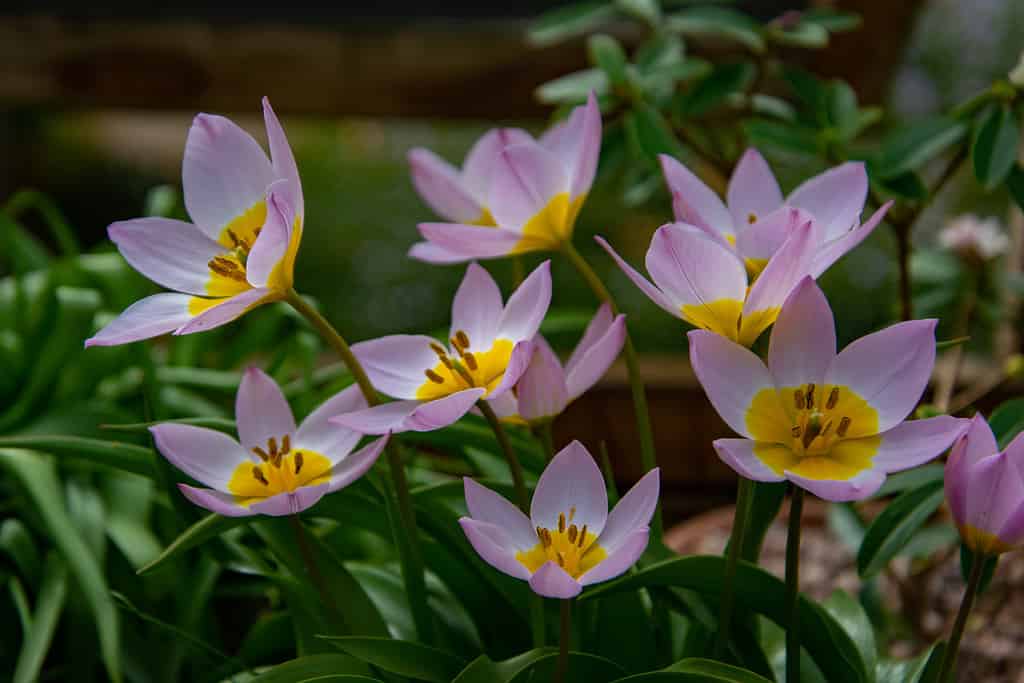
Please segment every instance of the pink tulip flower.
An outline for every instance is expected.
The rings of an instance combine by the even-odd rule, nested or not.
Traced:
[[[492,132],[483,138],[471,152],[461,174],[421,150],[414,151],[411,159],[414,183],[422,195],[444,217],[457,222],[451,223],[423,223],[417,227],[426,241],[413,246],[410,255],[426,262],[445,263],[497,257],[534,251],[555,250],[571,238],[576,218],[594,180],[601,142],[601,119],[595,96],[591,94],[586,105],[576,107],[566,121],[553,127],[537,141],[524,132],[506,129]]]
[[[659,496],[659,471],[656,467],[639,480],[610,513],[604,480],[593,458],[582,444],[575,440],[556,455],[540,477],[532,499],[529,518],[501,495],[465,477],[465,494],[469,515],[459,521],[469,541],[481,558],[503,573],[527,581],[534,592],[545,597],[567,599],[577,596],[584,586],[612,579],[629,569],[640,557],[648,543],[649,525]]]
[[[1003,451],[999,451],[995,437],[982,415],[976,415],[970,422],[970,426],[953,447],[946,465],[945,486],[947,501],[964,543],[974,552],[984,555],[1001,554],[1024,546],[1024,433],[1018,435]]]
[[[550,262],[546,261],[529,275],[503,306],[499,287],[484,268],[475,263],[471,263],[453,301],[451,331],[447,347],[423,335],[393,335],[353,345],[352,349],[377,390],[399,400],[336,417],[337,423],[360,432],[374,434],[409,431],[431,431],[454,423],[473,407],[478,400],[498,398],[514,386],[530,362],[533,351],[532,341],[547,311],[551,296]]]
[[[235,408],[239,442],[219,431],[184,424],[164,423],[150,428],[158,450],[171,463],[208,489],[179,484],[180,491],[194,504],[224,516],[245,516],[259,514],[275,516],[296,514],[312,506],[326,494],[339,490],[362,476],[376,461],[389,437],[383,437],[352,453],[361,437],[359,433],[328,423],[331,417],[365,407],[366,403],[357,386],[347,388],[321,405],[297,427],[290,408],[277,384],[262,371],[251,367],[244,375],[238,390]]]
[[[731,428],[745,438],[720,438],[713,443],[718,455],[740,475],[758,481],[789,481],[829,501],[846,501],[866,498],[879,488],[889,473],[915,467],[943,453],[964,430],[967,420],[946,416],[904,422],[916,405],[928,383],[935,359],[934,319],[903,322],[856,340],[837,355],[834,321],[827,300],[812,278],[804,278],[786,301],[771,334],[767,366],[754,353],[720,336],[701,330],[689,332],[691,364],[716,411]]]
[[[108,229],[109,236],[129,264],[152,281],[173,291],[142,298],[84,343],[88,346],[118,345],[168,333],[183,334],[207,330],[228,323],[258,305],[281,299],[292,286],[294,264],[301,238],[303,222],[303,196],[295,160],[279,122],[265,97],[263,107],[271,159],[250,135],[225,117],[203,114],[197,115],[187,137],[183,165],[184,203],[193,223],[158,217],[141,218],[113,223]]]

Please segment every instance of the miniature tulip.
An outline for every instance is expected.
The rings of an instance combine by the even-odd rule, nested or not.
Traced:
[[[584,446],[575,440],[556,455],[540,477],[530,507],[529,517],[500,495],[468,478],[464,480],[468,515],[459,521],[469,541],[483,560],[503,573],[528,581],[533,591],[545,597],[567,599],[578,595],[584,586],[614,578],[629,569],[639,558],[647,546],[650,522],[656,506],[659,492],[659,471],[656,467],[639,480],[609,514],[606,488],[598,467]]]
[[[482,174],[471,179],[469,163],[458,180],[450,171],[444,184],[446,200],[441,211],[438,164],[432,166],[431,187],[427,192],[422,153],[414,166],[414,182],[445,217],[474,215],[476,206],[481,209],[471,223],[424,223],[417,226],[427,242],[415,244],[409,255],[424,261],[441,263],[503,256],[543,250],[556,250],[571,238],[576,219],[595,177],[601,138],[601,118],[595,97],[591,94],[586,105],[577,107],[565,122],[555,126],[536,141],[524,133],[504,134],[509,144],[501,149],[490,165],[486,163],[501,137],[488,141],[488,147],[479,152]],[[454,201],[454,187],[462,188],[464,195],[468,182],[480,189],[472,201]],[[481,225],[495,226],[481,230]],[[486,201],[479,199],[485,191]]]
[[[750,286],[746,267],[732,250],[700,229],[680,223],[664,225],[656,231],[646,255],[646,266],[653,280],[653,284],[628,264],[600,237],[596,238],[630,279],[653,301],[672,315],[700,328],[716,333],[746,346],[750,345],[775,321],[784,300],[799,280],[810,271],[818,229],[811,220],[797,226],[801,216],[797,210],[788,210],[787,220],[791,223],[790,235]]]
[[[224,516],[243,516],[261,514],[276,516],[296,514],[318,502],[325,494],[339,490],[359,478],[373,465],[387,441],[387,437],[377,439],[357,452],[351,453],[361,437],[359,433],[328,423],[331,417],[365,407],[366,403],[357,386],[349,387],[321,405],[297,427],[292,413],[278,385],[262,371],[251,367],[244,375],[237,394],[235,407],[239,442],[219,431],[184,424],[164,423],[150,428],[158,451],[171,463],[207,488],[179,484],[179,489],[194,504]]]
[[[266,97],[262,103],[271,156],[270,160],[252,137],[227,118],[205,114],[197,115],[187,137],[183,166],[184,203],[193,223],[155,217],[116,222],[108,228],[109,235],[126,261],[146,277],[176,293],[159,293],[136,302],[89,340],[85,346],[122,344],[168,333],[183,334],[207,330],[228,323],[258,305],[281,299],[292,288],[294,264],[301,238],[303,222],[303,196],[296,164],[284,132]]]
[[[955,252],[969,262],[982,262],[991,260],[1006,252],[1010,246],[1009,238],[996,218],[982,219],[972,214],[965,214],[955,218],[941,230],[938,236],[939,244],[944,248]]]
[[[469,411],[478,400],[498,398],[514,386],[530,362],[533,351],[532,341],[547,311],[551,296],[550,262],[546,261],[531,273],[503,306],[498,286],[484,268],[475,263],[470,265],[453,301],[449,345],[445,346],[426,335],[393,335],[353,345],[352,350],[378,390],[399,400],[337,417],[337,423],[364,433],[377,434],[407,431],[430,431],[452,424]]]
[[[695,175],[676,160],[666,155],[660,157],[664,175],[672,196],[676,220],[696,226],[721,239],[738,253],[755,275],[785,241],[789,233],[785,213],[791,208],[801,209],[805,220],[814,220],[820,227],[810,274],[817,278],[842,256],[863,241],[882,220],[891,203],[884,204],[864,225],[857,225],[867,196],[868,182],[864,166],[861,162],[848,162],[809,179],[784,198],[767,163],[756,149],[750,148],[743,154],[730,179],[725,203]]]
[[[947,501],[964,543],[974,552],[983,555],[992,555],[1007,552],[1024,546],[1024,433],[1018,435],[1003,451],[999,451],[996,440],[988,424],[981,415],[976,415],[970,422],[970,426],[953,447],[946,466],[945,485]]]
[[[947,416],[904,422],[919,400],[929,380],[935,359],[934,320],[919,320],[900,323],[857,340],[837,354],[834,321],[828,302],[812,278],[804,278],[786,301],[771,334],[767,367],[754,353],[720,336],[701,330],[689,332],[691,363],[713,406],[728,425],[745,438],[718,439],[713,443],[718,455],[740,475],[758,481],[788,481],[830,501],[865,499],[879,488],[889,473],[917,466],[943,453],[964,430],[967,421]]]

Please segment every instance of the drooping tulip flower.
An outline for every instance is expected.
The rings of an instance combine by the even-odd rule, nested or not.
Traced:
[[[622,349],[626,332],[624,315],[613,316],[609,304],[603,304],[588,325],[581,340],[564,366],[545,340],[539,335],[535,338],[533,357],[517,384],[515,392],[507,392],[490,403],[498,417],[512,421],[524,421],[528,423],[539,423],[552,419],[564,411],[569,404],[593,386],[604,374]]]
[[[803,279],[786,301],[771,334],[767,367],[754,353],[720,336],[701,330],[689,332],[691,364],[716,411],[741,438],[718,439],[713,444],[719,456],[740,475],[758,481],[788,481],[830,501],[858,500],[870,495],[880,487],[887,474],[920,465],[944,452],[967,426],[965,420],[948,416],[904,421],[916,405],[928,383],[935,359],[934,319],[900,323],[857,340],[837,354],[834,320],[826,298],[811,277]]]
[[[976,415],[970,422],[970,426],[953,447],[946,465],[945,476],[945,488],[947,501],[964,543],[974,552],[984,555],[1001,554],[1024,546],[1024,433],[1017,436],[1003,451],[999,451],[996,440],[988,424],[981,415]]]
[[[424,261],[443,263],[498,257],[534,251],[555,250],[571,238],[576,218],[594,180],[601,141],[601,118],[595,97],[591,94],[586,105],[575,108],[567,120],[553,127],[537,141],[524,134],[507,135],[510,143],[491,158],[480,152],[486,172],[470,182],[478,183],[486,179],[486,200],[481,202],[477,194],[473,204],[487,210],[492,227],[481,228],[480,217],[468,222],[419,224],[419,231],[427,242],[415,244],[409,255]],[[435,164],[431,177],[434,186],[429,192],[421,191],[435,206],[439,193],[435,188],[440,185]],[[447,217],[454,215],[453,193],[448,192],[444,211],[438,211]],[[473,216],[473,205],[463,201],[459,208],[460,215]],[[419,171],[414,167],[417,188],[424,185],[421,163]],[[464,188],[469,180],[468,160],[459,185]],[[449,173],[446,191],[457,185]]]
[[[459,521],[469,541],[483,560],[503,573],[528,581],[533,591],[545,597],[567,599],[578,595],[584,586],[612,579],[629,569],[640,557],[648,543],[649,525],[659,496],[659,471],[656,467],[637,482],[609,514],[604,480],[590,453],[576,440],[556,455],[541,475],[532,499],[529,517],[500,495],[468,478],[464,480],[468,515]]]
[[[660,157],[664,176],[671,193],[676,220],[696,226],[721,239],[739,254],[753,274],[757,273],[786,240],[789,221],[779,217],[793,207],[805,213],[804,220],[814,220],[820,227],[810,274],[817,278],[842,256],[862,242],[882,220],[891,203],[885,204],[862,225],[858,225],[868,192],[868,182],[863,163],[848,162],[809,179],[784,198],[778,184],[767,163],[756,149],[750,148],[742,156],[730,179],[725,204],[706,184],[679,162],[665,154]]]
[[[646,255],[646,266],[654,284],[623,260],[602,237],[596,238],[630,279],[654,302],[669,313],[699,328],[708,330],[749,347],[775,320],[784,301],[792,289],[810,271],[818,230],[811,220],[797,226],[802,214],[795,210],[787,210],[790,236],[773,255],[751,285],[745,265],[732,250],[700,229],[680,223],[664,225],[656,231]]]
[[[183,334],[207,330],[229,322],[258,305],[281,299],[292,286],[294,265],[302,233],[304,205],[300,180],[292,151],[268,100],[264,97],[263,108],[271,158],[251,136],[227,118],[206,114],[197,115],[187,137],[183,165],[184,203],[193,223],[152,216],[110,224],[108,234],[130,265],[156,283],[175,292],[155,294],[136,302],[89,340],[85,346],[122,344],[168,333]]]
[[[346,427],[369,434],[409,431],[430,431],[452,424],[469,411],[478,400],[498,398],[514,386],[530,361],[533,350],[532,341],[547,311],[551,296],[550,262],[545,261],[529,275],[503,306],[500,290],[488,272],[476,263],[470,265],[453,301],[451,333],[447,347],[423,335],[393,335],[352,345],[352,350],[379,391],[400,400],[338,416],[335,420]]]
[[[339,490],[362,476],[376,461],[389,437],[383,437],[352,453],[362,434],[329,423],[333,416],[365,407],[366,402],[357,386],[351,386],[322,404],[297,427],[291,410],[277,384],[262,371],[251,367],[244,375],[237,394],[235,407],[239,441],[219,431],[184,424],[166,423],[150,427],[158,451],[171,463],[208,489],[179,484],[180,491],[194,504],[224,516],[243,516],[259,514],[278,516],[298,513],[312,506],[326,494]]]

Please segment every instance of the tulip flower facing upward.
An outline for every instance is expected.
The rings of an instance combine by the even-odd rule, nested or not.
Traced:
[[[883,205],[862,225],[858,225],[868,191],[868,178],[861,162],[846,162],[806,181],[784,198],[767,163],[756,149],[750,148],[741,157],[728,184],[726,204],[695,175],[676,160],[666,155],[660,157],[664,176],[671,193],[676,220],[699,227],[735,251],[744,261],[753,275],[760,271],[789,236],[788,210],[799,209],[804,220],[814,220],[819,226],[810,273],[817,278],[837,260],[864,240],[882,220],[892,202]]]
[[[219,431],[182,424],[164,423],[150,428],[158,450],[175,466],[208,488],[198,488],[179,483],[180,490],[194,504],[224,516],[243,516],[261,514],[276,516],[296,514],[318,502],[325,494],[339,490],[359,478],[373,465],[389,438],[383,437],[352,453],[361,437],[359,433],[330,424],[330,417],[362,408],[367,405],[357,386],[349,387],[321,405],[297,427],[292,412],[277,384],[262,371],[251,367],[243,376],[236,398],[236,416],[239,442]]]
[[[904,422],[927,386],[935,359],[934,320],[906,321],[856,340],[837,355],[834,322],[828,302],[812,278],[805,278],[787,299],[771,334],[767,366],[749,350],[704,330],[689,332],[691,361],[696,374],[717,412],[731,428],[746,438],[720,438],[713,443],[718,455],[740,475],[758,481],[789,481],[831,502],[861,499],[875,493],[889,473],[920,465],[945,451],[966,427],[966,420],[945,416]]]
[[[297,168],[285,134],[267,99],[262,100],[271,159],[248,133],[226,118],[205,114],[197,115],[187,137],[183,165],[184,204],[194,223],[155,217],[112,223],[107,232],[129,264],[152,281],[176,292],[155,294],[135,303],[86,342],[86,346],[123,344],[168,333],[185,334],[210,329],[231,321],[257,305],[281,299],[292,288],[294,264],[302,233],[304,200]]]
[[[498,398],[514,386],[529,363],[533,352],[532,341],[547,311],[551,297],[550,262],[546,261],[531,273],[503,306],[498,286],[484,268],[475,263],[470,265],[453,301],[451,330],[448,347],[423,335],[393,335],[352,345],[352,350],[375,387],[382,392],[399,400],[336,417],[336,422],[351,429],[371,434],[408,431],[430,431],[452,424],[469,411],[478,400]]]
[[[744,263],[728,246],[694,226],[678,223],[664,225],[656,231],[646,255],[646,266],[653,283],[626,263],[603,238],[596,238],[630,279],[654,302],[669,313],[699,328],[708,330],[749,347],[775,320],[786,297],[801,278],[809,273],[817,239],[817,226],[811,221],[796,224],[802,217],[799,211],[788,209],[788,219],[791,223],[790,235],[751,284]]]
[[[536,141],[523,132],[498,131],[473,149],[460,176],[416,151],[412,160],[414,182],[421,193],[441,215],[460,222],[452,223],[423,223],[417,227],[427,242],[415,244],[409,255],[424,261],[442,263],[503,256],[534,251],[557,250],[571,238],[577,216],[594,180],[601,141],[601,118],[595,97],[591,94],[586,105],[575,108],[567,120],[555,126]]]
[[[540,477],[530,507],[529,517],[500,495],[468,478],[464,480],[468,515],[459,521],[469,541],[480,556],[493,567],[511,576],[528,581],[533,591],[545,597],[567,599],[579,595],[583,586],[608,580],[622,574],[637,561],[647,546],[650,522],[659,496],[659,471],[656,467],[639,480],[609,514],[606,487],[596,463],[583,445],[575,440],[555,456]]]
[[[978,414],[971,420],[969,428],[953,447],[945,469],[945,490],[950,509],[965,544],[974,552],[984,556],[1004,553],[1024,546],[1024,433],[1017,436],[1003,451],[999,451],[995,437],[984,418]]]

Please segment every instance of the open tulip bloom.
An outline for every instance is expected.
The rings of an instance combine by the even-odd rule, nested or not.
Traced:
[[[671,193],[676,220],[701,228],[734,250],[756,274],[787,239],[789,221],[785,213],[794,207],[819,225],[810,274],[817,278],[842,256],[862,242],[882,220],[891,203],[884,204],[862,225],[858,224],[868,192],[868,178],[861,162],[846,162],[806,181],[784,199],[778,184],[767,163],[756,149],[750,148],[742,156],[728,184],[726,203],[695,175],[679,162],[665,154],[660,157],[664,176]]]
[[[128,263],[149,279],[175,292],[155,294],[136,302],[89,340],[86,345],[116,345],[170,333],[185,334],[210,329],[231,321],[257,305],[281,299],[292,286],[294,264],[301,237],[303,221],[303,197],[297,167],[285,134],[267,99],[262,102],[271,159],[248,133],[225,117],[201,114],[196,117],[188,134],[183,163],[184,203],[193,223],[152,216],[110,224],[108,234]]]
[[[568,599],[580,594],[583,586],[611,579],[628,570],[640,557],[648,543],[649,525],[659,496],[659,471],[656,467],[639,480],[609,514],[606,488],[598,467],[585,447],[575,440],[554,457],[539,479],[531,504],[529,517],[500,495],[468,478],[464,480],[468,515],[459,521],[469,541],[481,558],[498,570],[516,578],[527,580],[533,591],[545,597]]]
[[[790,236],[771,257],[751,285],[745,264],[726,244],[694,226],[678,223],[664,225],[656,231],[646,255],[646,266],[653,283],[629,265],[600,237],[596,238],[630,279],[654,302],[673,316],[747,346],[751,345],[775,320],[785,299],[802,277],[809,273],[819,230],[809,219],[798,225],[803,216],[798,210],[787,209]]]
[[[856,340],[837,355],[834,321],[827,301],[813,279],[805,277],[786,301],[771,334],[767,367],[754,353],[720,336],[701,330],[689,332],[691,364],[716,411],[732,429],[746,438],[720,438],[713,443],[718,455],[740,475],[758,481],[787,480],[829,501],[862,500],[880,488],[888,473],[915,467],[943,453],[963,431],[967,420],[946,416],[904,422],[926,387],[935,361],[934,319],[903,322]]]
[[[158,450],[176,467],[209,488],[199,488],[179,483],[180,490],[194,504],[224,516],[243,516],[261,514],[276,516],[296,514],[312,506],[326,494],[341,489],[359,478],[373,465],[389,438],[383,437],[352,453],[361,437],[359,433],[331,424],[330,417],[365,407],[365,400],[357,386],[351,386],[322,404],[297,427],[291,410],[277,384],[262,371],[251,367],[244,375],[236,397],[236,416],[239,442],[219,431],[184,424],[164,423],[150,428]]]
[[[399,400],[336,417],[338,424],[369,434],[409,431],[430,431],[452,424],[469,411],[478,400],[497,398],[514,387],[529,363],[533,352],[532,341],[547,311],[551,297],[550,262],[545,261],[528,276],[503,306],[500,290],[488,272],[476,263],[471,263],[453,301],[451,330],[448,345],[442,345],[431,337],[420,335],[393,335],[353,345],[352,349],[375,387],[382,392]]]
[[[971,419],[969,428],[953,447],[946,466],[945,477],[946,496],[952,514],[965,544],[976,553],[987,555],[1004,553],[1024,546],[1024,433],[1018,435],[1003,451],[999,451],[996,440],[988,424],[980,414]]]
[[[537,141],[524,132],[496,131],[493,138],[485,138],[471,153],[461,174],[420,152],[413,152],[413,181],[424,197],[444,217],[463,216],[454,223],[423,223],[417,227],[427,242],[415,244],[409,255],[424,261],[443,263],[498,257],[534,251],[555,250],[571,238],[576,218],[591,187],[596,171],[601,139],[601,118],[595,97],[591,93],[586,104],[575,108],[567,120],[553,127]],[[501,140],[510,143],[498,149]]]
[[[531,361],[517,383],[514,392],[508,392],[490,402],[495,413],[504,419],[534,423],[550,420],[563,412],[569,404],[593,386],[604,374],[622,349],[626,332],[624,315],[613,316],[609,304],[603,304],[588,325],[581,340],[564,367],[546,341],[539,334],[534,340],[534,351]]]

